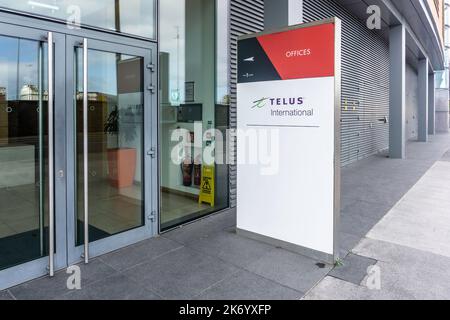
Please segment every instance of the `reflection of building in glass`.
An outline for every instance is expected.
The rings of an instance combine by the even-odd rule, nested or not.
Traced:
[[[38,101],[39,99],[39,90],[37,86],[33,85],[25,85],[21,88],[19,98],[20,101]],[[44,89],[43,96],[43,100],[48,100],[48,91]]]
[[[7,92],[5,87],[0,87],[0,146],[8,143],[8,125],[7,106]]]
[[[4,87],[0,87],[0,102],[2,102],[6,101],[6,88]]]
[[[93,102],[108,102],[117,101],[117,96],[113,95],[109,95],[104,93],[96,92],[88,92],[88,101]],[[77,92],[76,98],[79,102],[79,100],[83,100],[83,92]]]

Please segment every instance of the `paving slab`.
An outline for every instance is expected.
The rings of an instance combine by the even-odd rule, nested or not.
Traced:
[[[385,291],[395,292],[397,296],[400,296],[406,299],[444,299],[446,300],[450,298],[450,281],[446,281],[450,278],[450,258],[448,257],[417,249],[392,243],[371,239],[365,239],[354,249],[355,253],[373,258],[378,260],[377,266],[380,268],[382,290]]]
[[[93,284],[84,287],[80,290],[75,290],[58,298],[57,296],[56,300],[160,300],[161,297],[147,289],[138,283],[121,274],[116,274],[112,276],[101,280]]]
[[[399,300],[401,298],[390,292],[376,291],[333,277],[327,276],[302,299],[307,300],[334,300],[338,301],[349,300]]]
[[[358,285],[360,285],[363,280],[367,277],[368,272],[368,268],[377,264],[377,260],[353,254],[350,254],[342,260],[342,266],[337,266],[327,275]]]
[[[150,262],[144,263],[125,271],[124,274],[130,278],[141,284],[150,291],[154,292],[164,299],[190,299],[199,294],[216,283],[222,281],[228,276],[239,270],[233,266],[213,257],[199,253],[189,248],[184,247],[178,250],[173,251]]]
[[[332,268],[332,266],[326,266],[322,269],[317,265],[318,261],[309,258],[304,256],[281,249],[275,248],[261,258],[249,265],[246,269],[251,272],[298,291],[302,292],[306,292],[321,280]]]
[[[339,234],[338,238],[340,251],[340,258],[343,259],[347,256],[352,249],[361,241],[361,236],[359,236],[352,234],[346,233],[341,231]]]
[[[230,277],[205,290],[199,296],[195,297],[200,300],[298,300],[305,296],[303,292],[296,291],[272,281],[254,274],[247,271],[241,270]]]
[[[9,289],[13,296],[20,300],[44,300],[56,298],[70,292],[67,288],[67,280],[69,275],[63,270],[56,273],[54,277],[45,277],[32,281],[23,284]],[[82,264],[79,265],[81,270],[81,279],[82,277],[81,285],[85,286],[113,275],[118,272],[98,259],[93,259],[88,265]]]
[[[275,247],[260,242],[237,235],[234,228],[219,232],[217,232],[213,235],[206,237],[188,244],[188,246],[192,249],[217,258],[230,264],[242,268],[257,260],[273,249]]]
[[[172,240],[179,243],[183,245],[187,245],[193,242],[212,236],[221,231],[230,227],[235,224],[236,218],[235,214],[231,211],[230,216],[225,216],[229,213],[227,212],[218,215],[206,218],[178,228],[172,230],[168,232],[162,234],[162,237]],[[225,221],[227,223],[222,223]]]
[[[118,271],[122,271],[144,262],[152,260],[160,256],[182,247],[182,245],[169,239],[162,237],[152,239],[130,246],[100,257],[100,260]]]
[[[394,243],[450,257],[450,201],[436,198],[435,192],[430,188],[426,187],[430,180],[435,181],[435,186],[441,190],[443,194],[450,194],[450,163],[438,161],[425,175],[395,207],[368,233],[367,237],[373,239]],[[448,180],[440,178],[448,176]]]
[[[14,300],[11,294],[7,291],[1,291],[0,294],[0,301]]]

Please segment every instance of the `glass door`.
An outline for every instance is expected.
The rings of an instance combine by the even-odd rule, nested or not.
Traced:
[[[64,37],[59,34],[3,24],[0,23],[0,256],[0,289],[14,285],[28,279],[50,273],[66,264],[65,231],[65,216],[59,213],[65,212],[65,191],[64,170],[65,166],[64,137],[64,125],[57,124],[64,116],[64,86],[61,87],[65,75],[64,60],[58,57],[58,53],[64,53]],[[56,139],[56,132],[61,133]],[[55,68],[61,69],[54,73]]]
[[[72,181],[68,182],[70,202],[74,204],[73,210],[68,209],[69,264],[83,259],[87,263],[90,257],[99,255],[153,236],[155,231],[156,218],[152,206],[152,199],[154,163],[155,127],[152,122],[156,119],[152,106],[153,87],[156,83],[155,72],[152,64],[153,54],[152,50],[120,45],[86,38],[67,37],[67,73],[72,75],[67,77],[68,117],[68,160],[70,176]]]

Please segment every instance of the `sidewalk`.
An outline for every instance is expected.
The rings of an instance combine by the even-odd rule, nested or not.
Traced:
[[[335,269],[319,284],[307,294],[306,299],[442,299],[450,299],[450,152],[447,152],[441,160],[435,163],[432,167],[417,183],[363,239],[347,258],[343,267]],[[377,266],[375,277],[368,275],[367,269],[371,265]],[[379,282],[378,288],[372,286],[374,280]]]
[[[341,233],[341,252],[345,265],[341,268],[324,267],[315,260],[238,236],[234,233],[236,217],[234,211],[222,213],[165,234],[158,238],[149,240],[95,259],[88,266],[82,265],[82,291],[69,291],[66,287],[67,274],[61,271],[52,279],[46,277],[0,292],[0,299],[267,299],[300,299],[306,295],[306,299],[380,297],[401,296],[399,290],[406,292],[405,297],[413,297],[408,288],[415,288],[424,295],[428,289],[425,285],[442,288],[442,295],[450,296],[445,279],[449,276],[450,252],[443,246],[436,245],[438,253],[424,251],[428,242],[415,241],[408,249],[403,242],[412,240],[406,236],[400,237],[404,222],[411,218],[406,216],[396,224],[398,229],[391,223],[392,209],[399,201],[442,156],[450,147],[450,135],[436,135],[426,144],[413,142],[408,145],[408,160],[392,160],[380,155],[363,160],[343,169]],[[374,264],[380,265],[382,275],[382,292],[372,293],[360,286],[366,274],[367,267]],[[417,273],[423,269],[429,279],[419,278],[417,274],[412,273],[410,286],[397,286],[396,281],[407,284],[408,268]],[[441,218],[436,227],[450,225],[450,220],[437,209],[432,219]],[[431,204],[447,203],[442,198],[448,196],[446,188]],[[447,235],[439,233],[439,237],[426,239],[430,241],[450,239]],[[427,233],[434,225],[424,223],[422,232]],[[431,171],[429,179],[443,174]],[[397,239],[388,239],[389,232],[394,232]],[[423,215],[410,211],[418,216],[416,221],[421,221]],[[423,192],[414,188],[411,192]],[[366,234],[377,225],[365,239]],[[390,211],[389,216],[380,221]],[[401,288],[396,291],[390,288]],[[418,197],[413,193],[412,198]]]

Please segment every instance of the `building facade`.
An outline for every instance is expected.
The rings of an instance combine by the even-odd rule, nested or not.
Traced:
[[[445,72],[444,43],[444,2],[439,0],[368,1],[318,0],[147,0],[71,1],[48,0],[11,2],[0,1],[0,289],[60,270],[72,265],[151,237],[219,211],[234,207],[236,202],[236,169],[232,162],[236,150],[227,148],[235,138],[227,129],[236,128],[237,39],[239,35],[337,16],[343,21],[342,80],[342,164],[346,165],[380,152],[389,151],[391,158],[405,158],[405,143],[409,140],[427,141],[428,134],[448,130],[448,77]],[[374,29],[367,26],[369,5],[376,5],[380,26]],[[228,137],[228,146],[218,144],[219,136]],[[181,140],[190,141],[189,147],[177,148]]]

